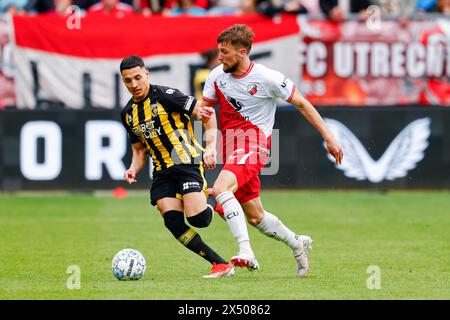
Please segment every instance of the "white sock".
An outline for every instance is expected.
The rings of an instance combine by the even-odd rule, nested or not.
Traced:
[[[260,232],[269,237],[281,241],[285,243],[294,250],[297,244],[298,236],[288,228],[280,221],[278,217],[266,211],[264,213],[264,217],[261,223],[256,226],[256,227]]]
[[[239,203],[232,192],[227,191],[218,195],[216,199],[223,209],[225,218],[229,227],[239,246],[239,253],[244,253],[249,254],[253,256],[253,252],[251,248],[249,238],[246,221],[245,219],[243,210]]]

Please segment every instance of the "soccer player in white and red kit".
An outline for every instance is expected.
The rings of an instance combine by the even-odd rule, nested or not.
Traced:
[[[223,31],[218,38],[219,59],[222,64],[212,70],[205,84],[200,118],[205,122],[215,118],[213,106],[218,102],[220,109],[220,124],[222,136],[222,153],[224,165],[212,189],[212,193],[222,208],[225,219],[239,246],[239,253],[230,260],[235,266],[246,267],[250,270],[258,269],[259,265],[251,248],[244,213],[249,223],[265,235],[283,242],[291,248],[297,263],[297,276],[306,277],[308,270],[308,261],[307,254],[312,242],[311,237],[304,235],[298,235],[285,226],[275,215],[264,210],[260,197],[260,185],[259,172],[267,164],[278,97],[294,105],[303,116],[319,131],[326,143],[328,151],[335,159],[337,164],[340,164],[343,156],[342,148],[325,124],[318,112],[298,91],[292,81],[279,72],[270,69],[262,65],[250,61],[249,56],[254,35],[247,25],[237,24]],[[212,169],[216,164],[216,151],[211,146],[216,144],[209,144],[205,151],[205,166]]]

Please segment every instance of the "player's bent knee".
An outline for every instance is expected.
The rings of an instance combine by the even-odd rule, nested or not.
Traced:
[[[212,189],[212,193],[215,199],[216,197],[217,199],[217,195],[218,196],[222,193],[228,190],[222,186],[220,185],[214,185]]]
[[[264,215],[262,214],[254,214],[256,215],[249,216],[247,215],[246,217],[249,224],[253,226],[256,226],[260,224],[264,218]]]
[[[261,223],[262,219],[255,217],[248,217],[247,220],[250,225],[255,226]]]
[[[212,220],[213,212],[212,208],[208,205],[207,208],[201,212],[193,216],[189,217],[187,217],[187,219],[190,225],[195,227],[202,228],[206,227],[210,224]]]

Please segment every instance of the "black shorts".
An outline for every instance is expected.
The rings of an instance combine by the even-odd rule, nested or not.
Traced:
[[[153,175],[153,179],[150,192],[151,204],[156,206],[156,201],[165,197],[182,199],[183,195],[193,192],[205,192],[207,195],[207,183],[204,174],[202,164],[181,164],[179,165],[175,165]]]

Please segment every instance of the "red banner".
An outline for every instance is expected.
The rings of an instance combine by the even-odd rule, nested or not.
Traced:
[[[439,19],[435,21],[381,21],[379,25],[369,25],[365,22],[349,21],[338,25],[327,21],[313,21],[303,20],[301,25],[303,42],[301,49],[302,91],[313,103],[323,105],[363,105],[429,104],[450,105],[450,21]]]
[[[9,38],[9,32],[8,26],[6,21],[0,17],[0,110],[6,106],[14,106],[16,102],[15,101],[14,82],[14,78],[12,62],[12,47]]]
[[[41,103],[55,103],[62,104],[69,108],[81,109],[87,105],[96,107],[111,108],[122,106],[129,100],[130,96],[120,81],[119,68],[120,61],[126,56],[134,54],[141,55],[150,71],[150,82],[173,87],[189,94],[193,70],[203,63],[200,53],[205,50],[217,47],[217,36],[226,28],[237,23],[245,23],[253,29],[255,36],[252,52],[259,62],[269,65],[292,78],[298,78],[297,70],[291,67],[299,64],[296,52],[299,31],[296,16],[285,15],[278,22],[260,15],[249,15],[238,17],[152,17],[135,16],[118,19],[111,17],[92,17],[88,15],[84,18],[49,16],[14,16],[16,76],[17,104],[19,108],[32,108]]]
[[[219,19],[212,17],[161,17],[128,16],[120,19],[98,16],[92,17],[88,15],[79,21],[79,28],[71,24],[67,25],[70,20],[57,16],[37,16],[33,17],[15,16],[14,21],[16,43],[18,47],[40,50],[64,55],[96,59],[101,58],[122,58],[128,55],[135,54],[145,57],[164,54],[178,54],[199,52],[217,46],[216,40],[221,31],[236,23],[244,23],[250,26],[256,34],[255,43],[298,33],[298,26],[294,16],[284,16],[280,24],[275,24],[272,19],[259,15],[248,15],[240,17],[234,17],[226,16]]]

